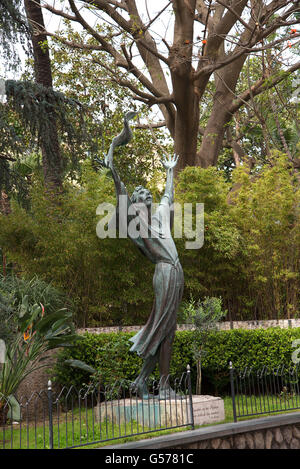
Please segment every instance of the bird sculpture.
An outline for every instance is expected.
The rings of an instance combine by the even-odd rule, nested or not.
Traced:
[[[105,164],[108,168],[111,165],[113,156],[114,149],[118,146],[122,146],[125,145],[130,142],[130,141],[132,137],[132,132],[129,125],[129,121],[133,119],[137,114],[135,111],[130,111],[125,114],[124,119],[124,127],[121,133],[119,134],[114,138],[113,139],[108,152],[106,156],[105,157]]]

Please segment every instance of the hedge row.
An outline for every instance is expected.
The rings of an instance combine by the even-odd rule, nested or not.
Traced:
[[[206,354],[203,359],[203,377],[204,391],[217,392],[227,392],[229,380],[228,366],[230,360],[236,368],[253,367],[257,369],[267,366],[275,368],[284,364],[288,366],[292,363],[291,357],[295,349],[292,345],[293,341],[300,338],[300,328],[290,329],[271,328],[269,329],[220,331],[210,334],[206,348]],[[59,353],[58,361],[54,369],[54,379],[61,384],[79,387],[88,382],[90,378],[87,373],[79,369],[75,369],[66,364],[64,360],[72,358],[83,361],[99,370],[105,379],[115,379],[122,378],[134,380],[140,369],[142,361],[136,354],[129,352],[131,344],[128,340],[134,333],[119,332],[106,334],[94,334],[86,333],[75,347],[66,349]],[[192,331],[177,331],[174,343],[170,373],[179,376],[186,370],[187,363],[191,365],[194,382],[196,377],[196,369],[192,352],[193,335]]]

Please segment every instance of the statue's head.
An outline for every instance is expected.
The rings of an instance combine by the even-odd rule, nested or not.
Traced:
[[[143,203],[148,207],[150,207],[152,203],[152,196],[149,190],[145,188],[142,186],[137,186],[134,190],[133,195],[132,193],[131,199],[132,203]]]

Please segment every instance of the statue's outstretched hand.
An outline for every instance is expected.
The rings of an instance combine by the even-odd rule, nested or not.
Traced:
[[[174,156],[164,156],[161,161],[166,170],[171,169],[175,167],[177,163],[179,155],[174,154]]]

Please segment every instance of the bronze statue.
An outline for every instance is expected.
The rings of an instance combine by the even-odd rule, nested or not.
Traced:
[[[145,360],[138,377],[133,384],[137,391],[139,396],[145,398],[149,397],[146,384],[147,379],[158,362],[161,379],[160,386],[160,398],[172,396],[173,392],[166,381],[169,371],[173,340],[174,340],[177,321],[177,310],[182,297],[184,281],[183,271],[178,256],[177,250],[171,235],[172,215],[172,207],[174,195],[173,176],[173,170],[176,165],[178,157],[164,157],[162,162],[167,172],[165,192],[155,213],[151,215],[152,197],[150,192],[142,186],[138,186],[130,197],[114,166],[113,159],[113,152],[115,147],[129,142],[132,136],[129,126],[129,120],[135,116],[136,112],[130,112],[125,115],[124,122],[124,131],[113,139],[108,153],[104,161],[98,160],[102,166],[108,167],[111,171],[115,185],[118,203],[117,208],[117,214],[120,207],[119,201],[121,196],[126,197],[127,209],[137,217],[137,212],[140,230],[144,235],[133,236],[129,228],[128,235],[146,257],[155,264],[155,270],[153,280],[155,298],[150,316],[146,324],[131,340],[133,344],[130,350],[135,352]],[[127,212],[126,222],[128,228],[133,217]],[[142,211],[141,206],[146,209]]]

